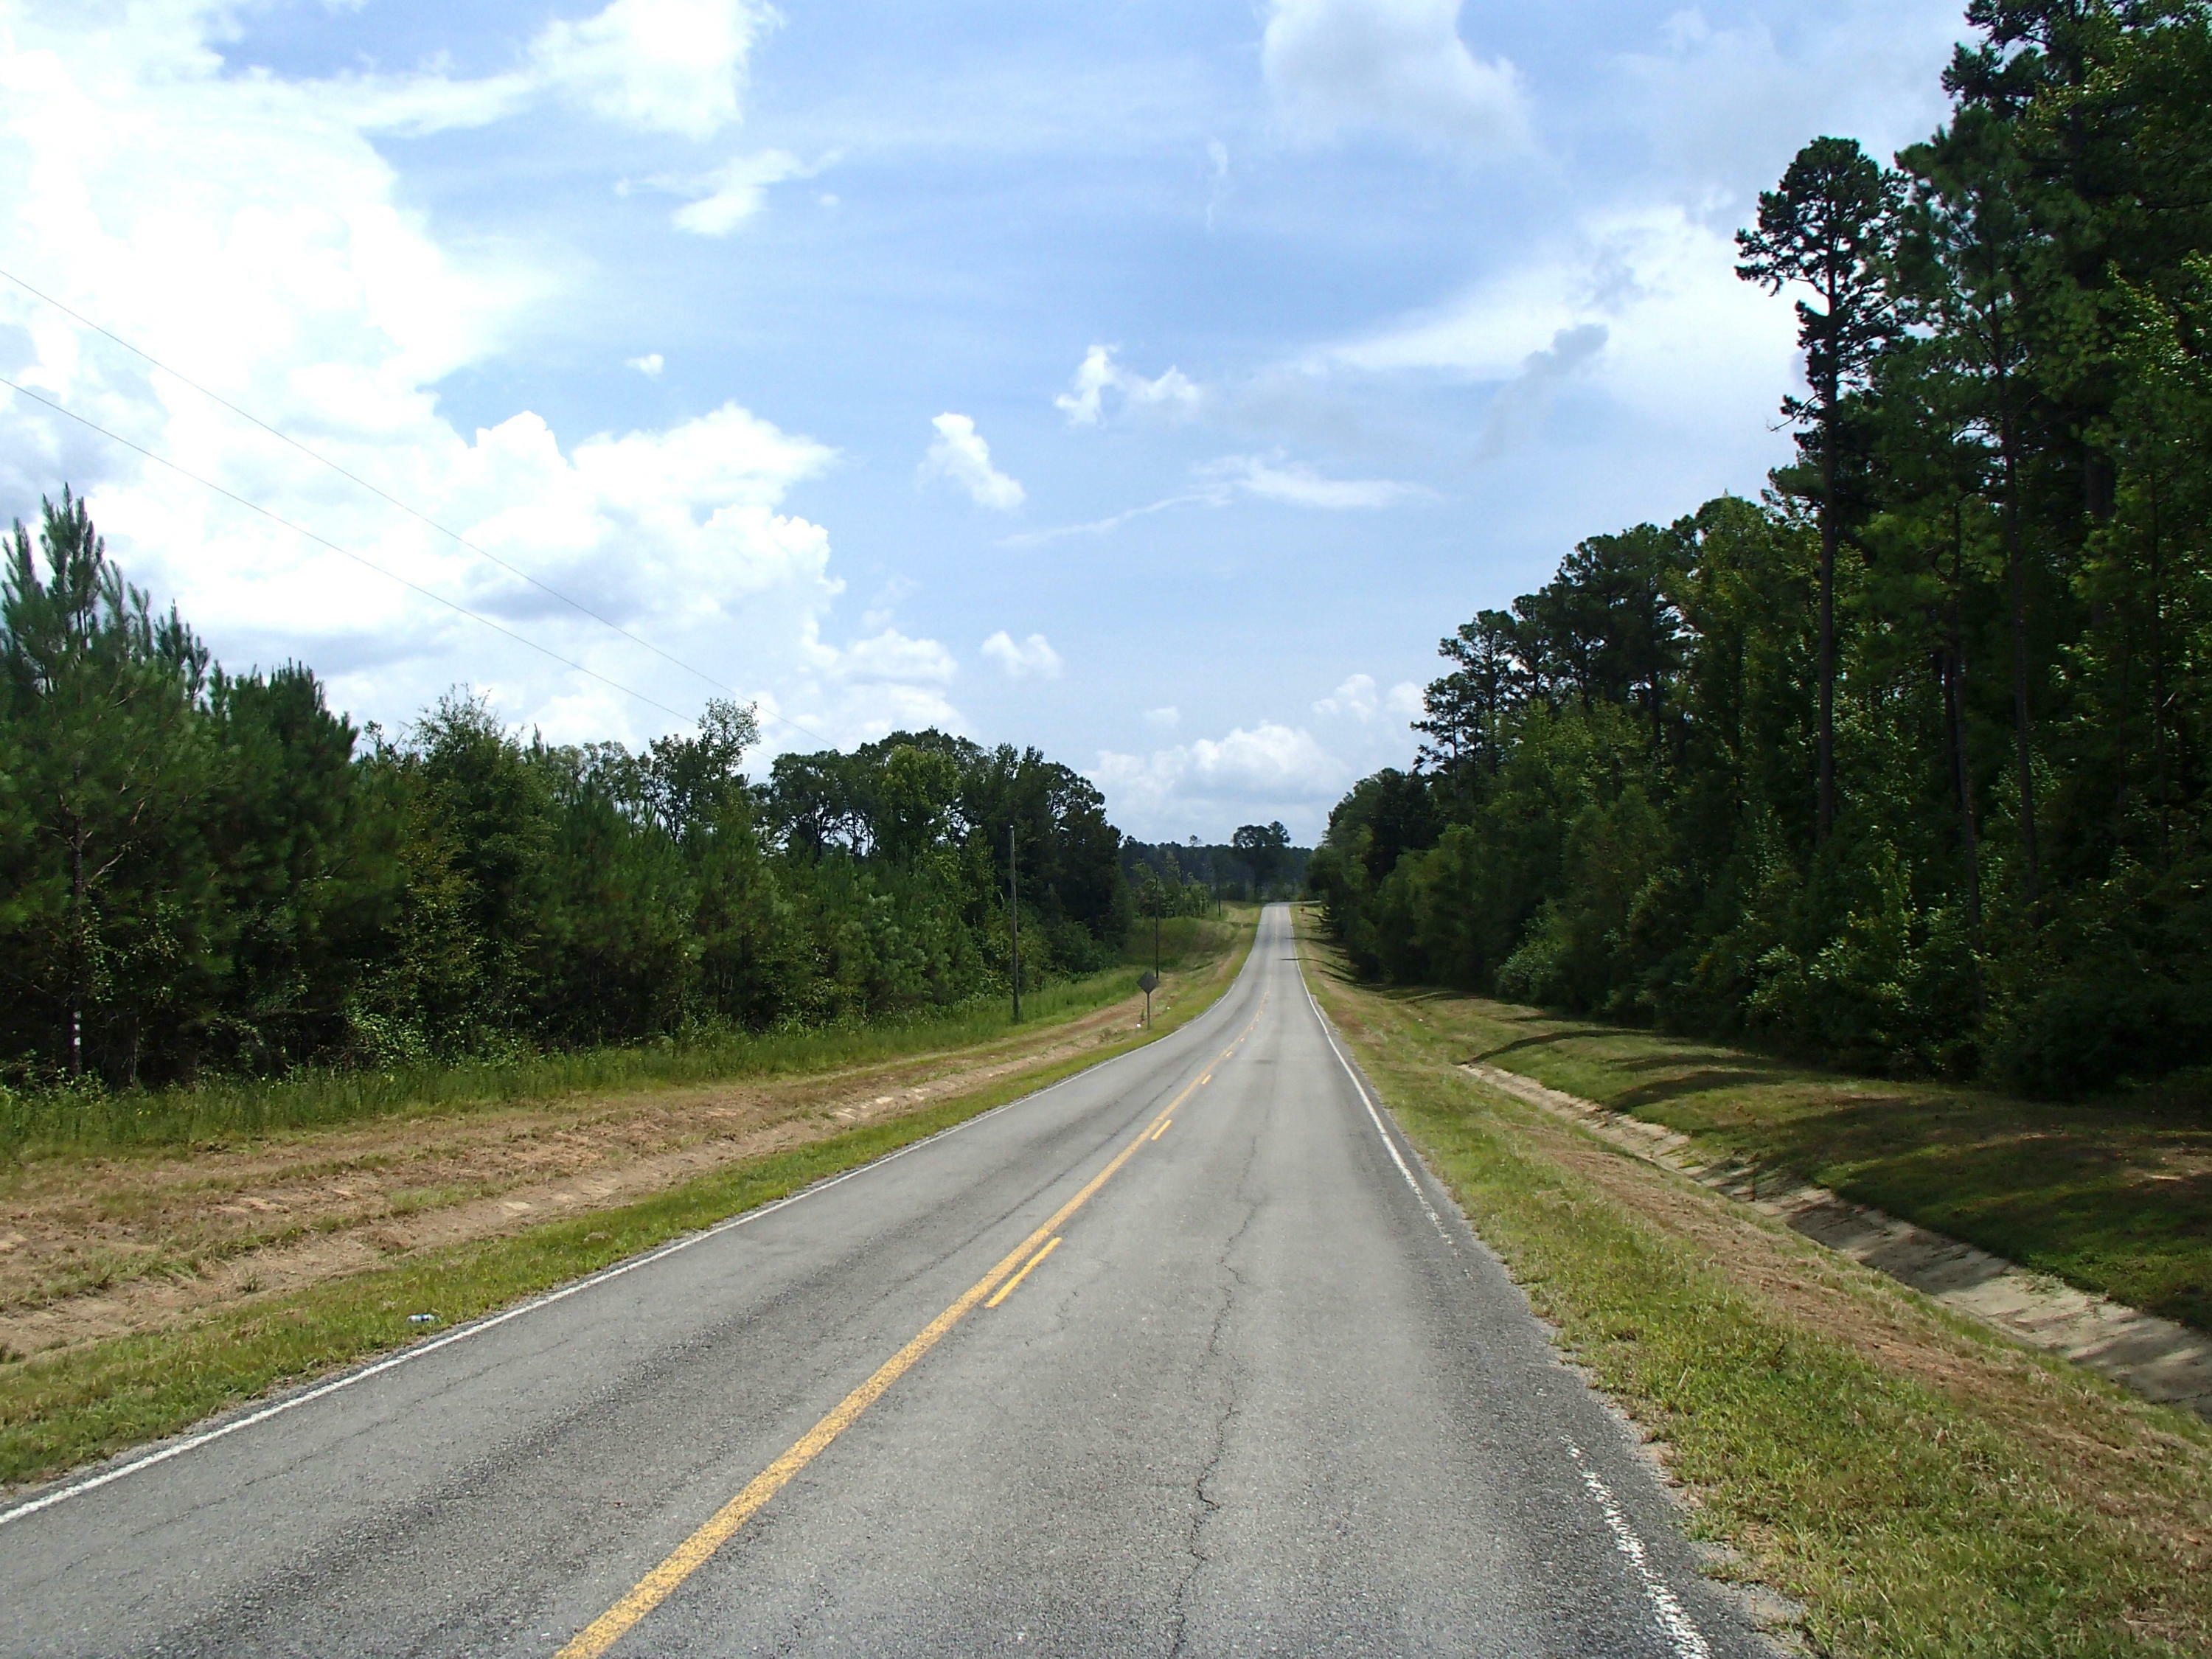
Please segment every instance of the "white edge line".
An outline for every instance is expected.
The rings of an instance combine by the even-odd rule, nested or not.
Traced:
[[[1458,1246],[1386,1127],[1370,1094],[1338,1042],[1328,1018],[1304,979],[1302,963],[1299,970],[1300,982],[1330,1048],[1353,1085],[1389,1154],[1439,1237],[1456,1253]]]
[[[836,1175],[687,1235],[506,1310],[474,1320],[438,1336],[209,1429],[173,1441],[99,1473],[55,1488],[0,1513],[2,1527],[362,1382],[712,1239],[959,1133],[1014,1107],[1028,1103],[1081,1078],[1091,1077],[1153,1046],[1148,1042]],[[1189,1024],[1167,1034],[1169,1039],[1194,1029],[1225,1006],[1225,995]]]
[[[1652,1606],[1655,1620],[1680,1659],[1711,1659],[1709,1647],[1679,1598],[1650,1564],[1647,1548],[1608,1488],[1589,1465],[1580,1447],[1561,1437],[1613,1536],[1616,1548],[1631,1565]],[[1304,986],[1301,965],[1301,982],[1328,1044],[1355,1088],[1395,1165],[1440,1235],[1452,1243],[1449,1231],[1382,1122],[1371,1096],[1336,1040],[1331,1024],[1309,986]]]
[[[1574,1442],[1563,1439],[1585,1486],[1613,1534],[1616,1547],[1640,1580],[1659,1627],[1680,1659],[1710,1659],[1710,1648],[1679,1598],[1650,1564],[1648,1550],[1610,1490],[1588,1462],[1583,1452]]]

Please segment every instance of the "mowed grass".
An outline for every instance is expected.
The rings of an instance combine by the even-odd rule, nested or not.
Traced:
[[[1254,927],[1258,910],[1254,905],[1227,906],[1222,917],[1166,917],[1157,921],[1158,962],[1164,973],[1177,971],[1213,958],[1228,947],[1240,929]],[[1155,920],[1140,917],[1133,923],[1122,951],[1123,962],[1140,971],[1153,965],[1155,958]]]
[[[1210,1007],[1233,981],[1255,933],[1254,911],[1222,924],[1211,955],[1194,950],[1187,975],[1170,984],[1155,1029],[1022,1071],[926,1109],[726,1168],[636,1203],[538,1225],[517,1235],[410,1255],[385,1267],[190,1318],[174,1328],[0,1364],[0,1484],[30,1482],[177,1431],[286,1383],[308,1379],[425,1337],[410,1315],[434,1313],[434,1334],[852,1169],[1175,1030]]]
[[[1121,967],[1024,991],[1023,1023],[1015,1025],[1007,999],[979,1000],[879,1022],[767,1031],[715,1033],[689,1041],[536,1054],[495,1060],[403,1066],[380,1070],[316,1070],[275,1079],[212,1079],[195,1087],[161,1090],[13,1092],[0,1087],[0,1156],[19,1158],[200,1144],[420,1112],[512,1104],[568,1096],[831,1070],[970,1047],[1095,1010],[1137,994],[1134,957]],[[1224,950],[1240,926],[1233,918],[1183,933],[1185,957],[1194,963]]]
[[[1724,1575],[1761,1580],[1804,1604],[1803,1633],[1820,1653],[1940,1659],[2212,1654],[2212,1432],[2191,1417],[2138,1401],[2087,1375],[2002,1343],[1898,1287],[1679,1177],[1638,1163],[1456,1070],[1469,1048],[1496,1034],[1498,1011],[1466,999],[1384,997],[1310,968],[1310,978],[1392,1110],[1591,1378],[1663,1443],[1668,1466],[1690,1494],[1689,1530],[1737,1553]]]
[[[1835,1191],[2129,1304],[2212,1332],[2212,1119],[2200,1105],[2152,1099],[2072,1105],[2025,1101],[1975,1088],[1851,1078],[1729,1048],[1559,1017],[1495,1000],[1452,998],[1462,1060],[1479,1060],[1698,1138],[1715,1152],[1791,1171]]]

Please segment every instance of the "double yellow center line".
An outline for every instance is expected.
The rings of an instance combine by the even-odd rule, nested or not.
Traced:
[[[1036,1231],[934,1319],[603,1613],[559,1650],[556,1659],[598,1659],[704,1564],[785,1486],[909,1370],[980,1302],[995,1307],[1060,1243],[1059,1229],[1146,1144],[1164,1133],[1176,1109],[1210,1078],[1256,1025],[1267,1001],[1264,994],[1252,1020],[1214,1060],[1103,1168]]]

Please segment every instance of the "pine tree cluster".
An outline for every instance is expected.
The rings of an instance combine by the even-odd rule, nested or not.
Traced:
[[[646,744],[554,745],[508,731],[480,699],[453,694],[393,738],[334,714],[307,667],[229,675],[178,616],[157,617],[108,559],[83,501],[65,493],[33,537],[15,526],[0,605],[0,1083],[153,1085],[325,1066],[383,1066],[881,1018],[1002,992],[1011,974],[1006,883],[1010,835],[1020,864],[1024,983],[1108,966],[1129,922],[1117,834],[1091,784],[1033,750],[990,749],[935,731],[896,733],[848,753],[781,754],[757,783],[740,769],[758,734],[751,709],[714,702],[696,733]]]
[[[1741,277],[1796,301],[1807,389],[1783,404],[1799,449],[1760,502],[1723,497],[1679,521],[1583,541],[1542,590],[1473,617],[1441,646],[1450,671],[1430,686],[1418,765],[1365,779],[1337,808],[1309,878],[1363,969],[1714,1035],[1742,1035],[1866,1067],[1996,1079],[2051,1095],[2098,1090],[2212,1062],[2212,15],[2196,0],[1978,0],[1944,82],[1954,103],[1945,127],[1884,167],[1846,139],[1808,143],[1739,238]]]

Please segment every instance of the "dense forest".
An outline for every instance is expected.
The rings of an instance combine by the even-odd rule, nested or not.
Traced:
[[[850,753],[781,754],[757,783],[741,767],[757,735],[750,710],[716,702],[691,736],[566,747],[517,737],[481,701],[454,694],[396,737],[353,726],[304,666],[231,675],[176,615],[159,616],[108,560],[84,502],[64,493],[33,537],[16,525],[0,596],[0,1082],[167,1083],[204,1071],[263,1074],[310,1065],[380,1065],[889,1015],[1003,991],[1011,977],[1006,874],[1010,841],[1019,864],[1024,981],[1088,971],[1114,961],[1132,910],[1115,830],[1095,787],[1032,750],[988,749],[935,731],[897,733]]]
[[[2212,1058],[2212,24],[2197,0],[1977,0],[1947,77],[1948,124],[1885,167],[1843,138],[1808,143],[1739,237],[1741,277],[1796,304],[1805,382],[1783,405],[1797,447],[1760,501],[1724,497],[1682,519],[1581,542],[1544,588],[1464,623],[1441,647],[1449,671],[1430,686],[1417,764],[1364,780],[1335,810],[1310,880],[1362,969],[1704,1033],[1746,1036],[1868,1067],[1981,1077],[2062,1096],[2145,1079]]]

